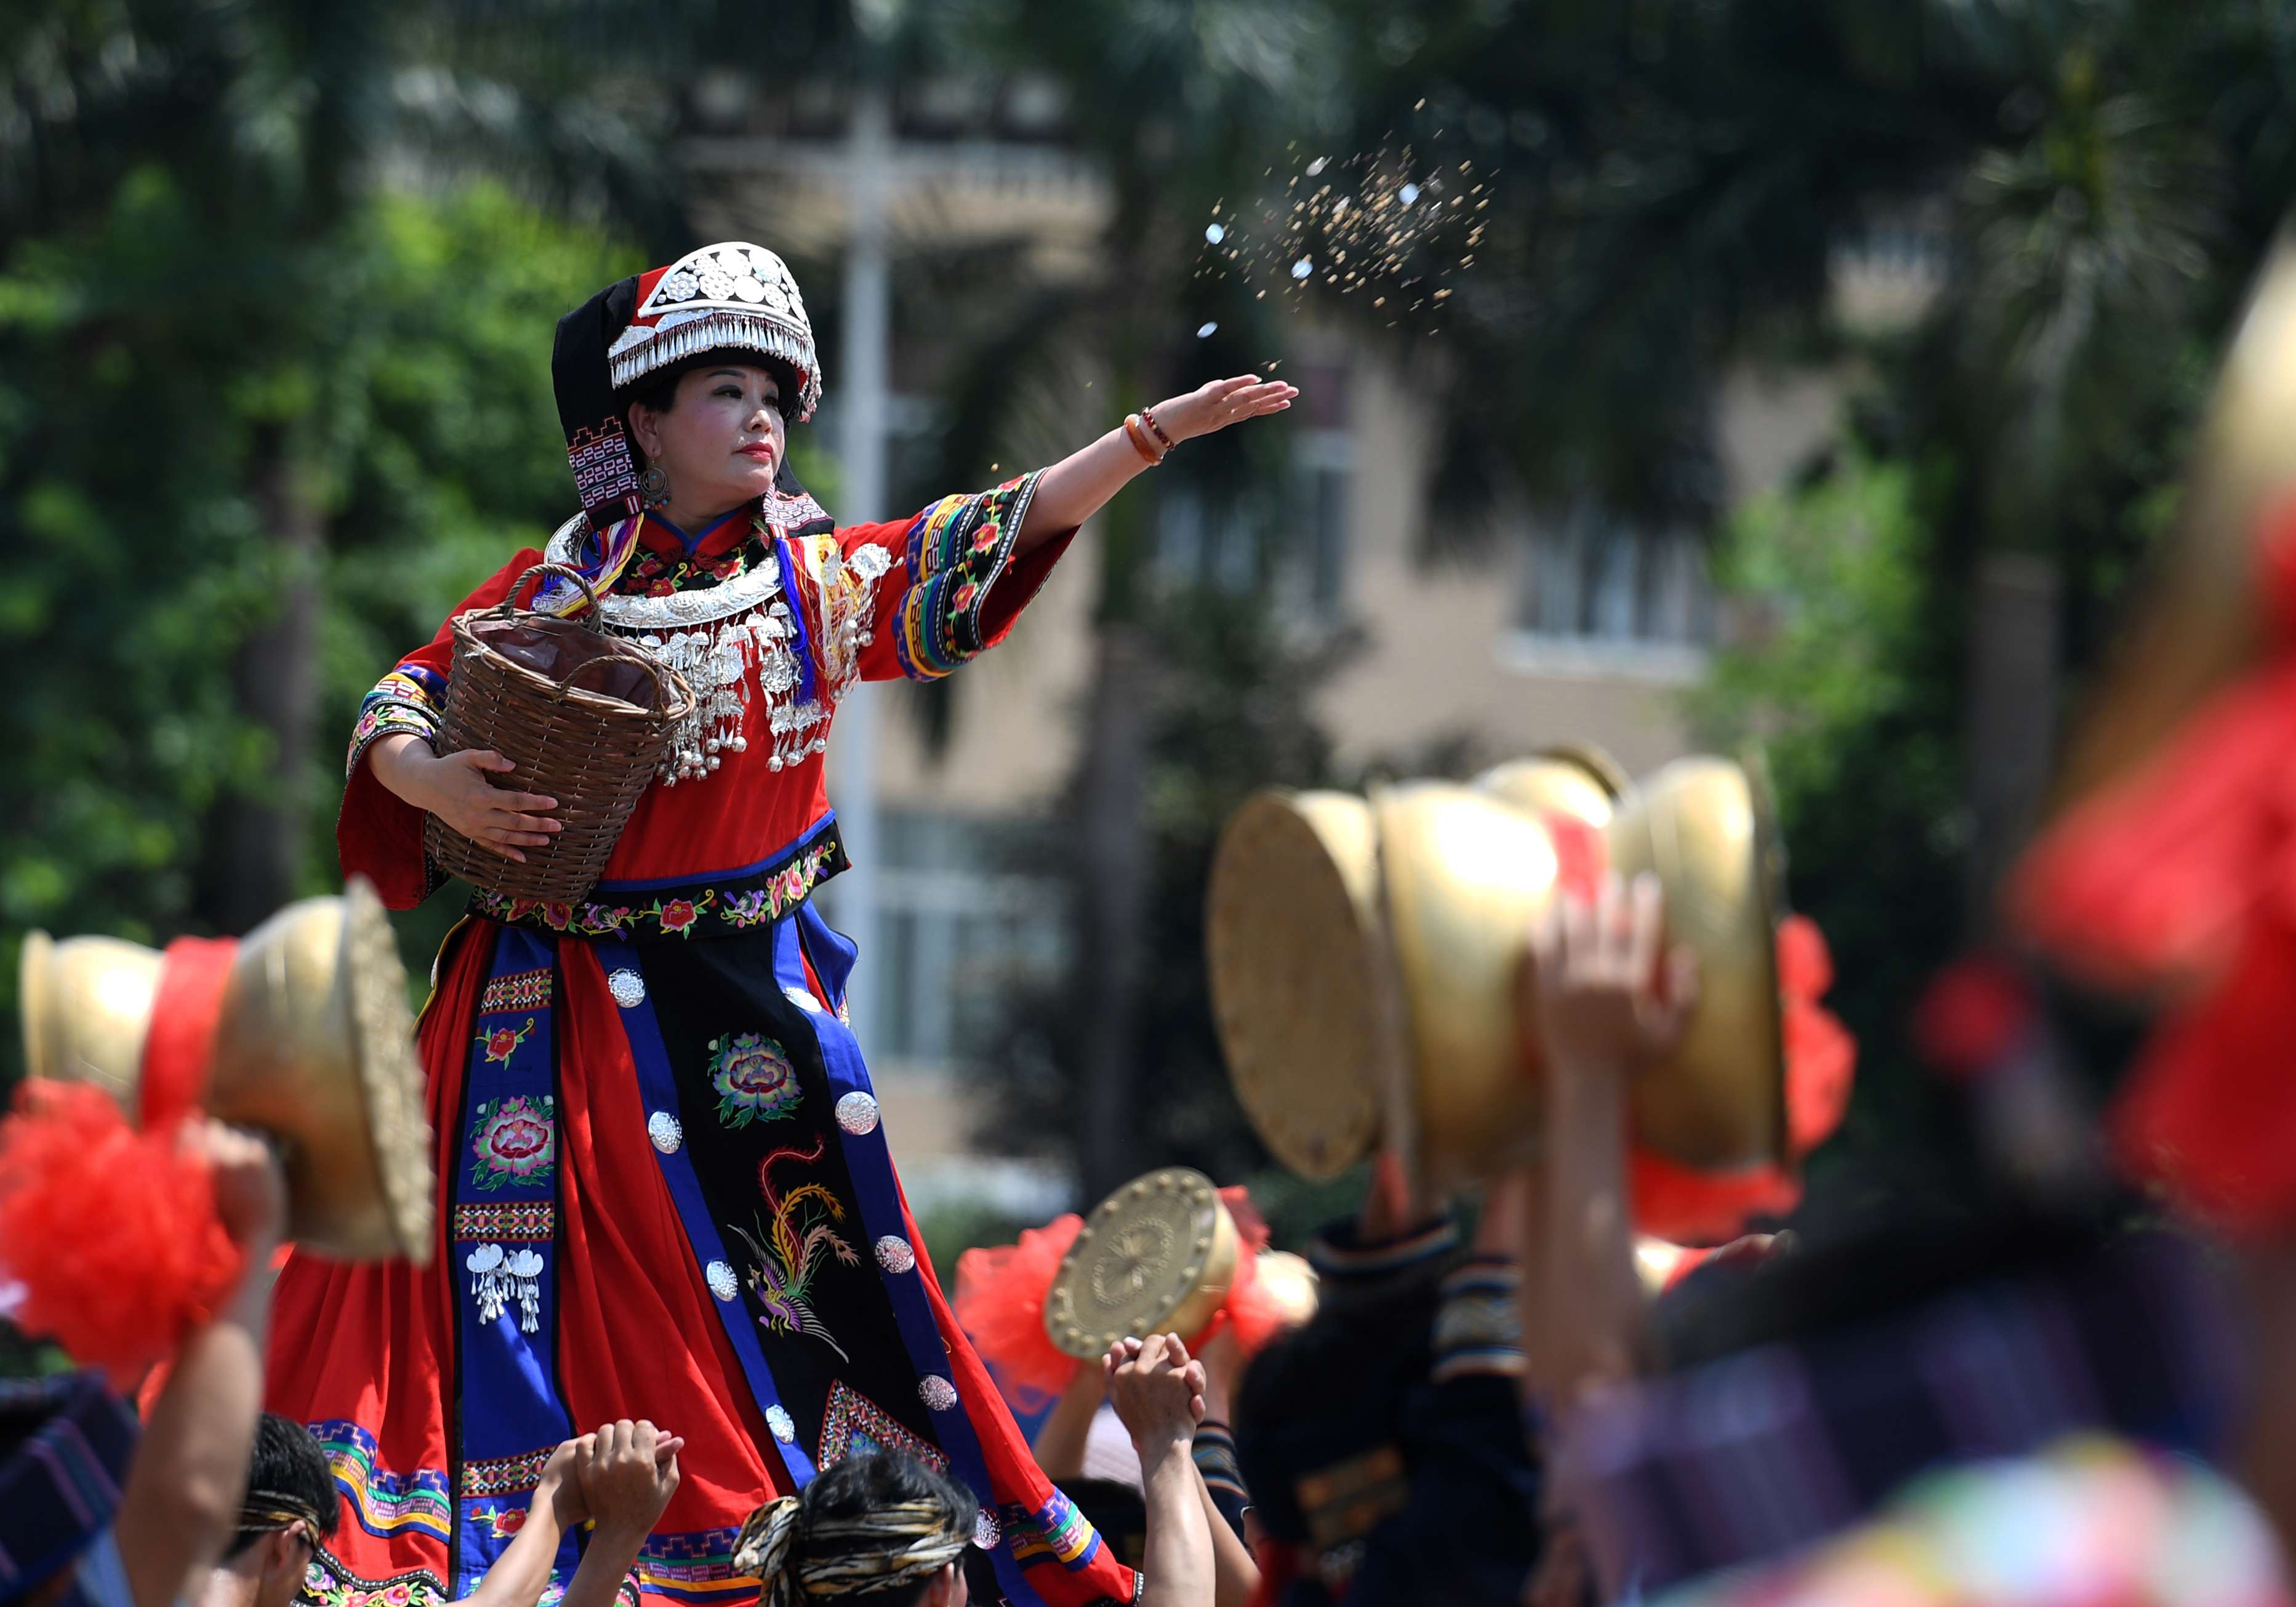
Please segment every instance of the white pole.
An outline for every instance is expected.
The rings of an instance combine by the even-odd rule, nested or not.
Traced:
[[[882,88],[870,86],[858,93],[850,129],[851,235],[844,275],[845,336],[841,374],[832,374],[840,394],[841,521],[849,525],[885,517],[886,431],[890,290],[884,234],[890,143],[890,103]],[[869,959],[880,942],[875,895],[879,836],[875,778],[877,688],[857,684],[841,704],[832,742],[832,799],[853,867],[830,889],[842,928],[862,948],[849,995],[849,1014],[865,1056],[874,1058],[878,1047],[873,980],[881,973]]]

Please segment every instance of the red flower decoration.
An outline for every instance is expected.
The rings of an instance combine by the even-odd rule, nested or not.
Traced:
[[[661,906],[659,918],[663,931],[670,932],[684,931],[693,925],[698,917],[698,911],[693,900],[678,899]]]

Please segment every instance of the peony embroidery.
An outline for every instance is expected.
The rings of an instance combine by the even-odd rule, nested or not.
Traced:
[[[660,902],[639,913],[653,916],[663,935],[688,936],[696,925],[701,914],[717,901],[714,890],[698,900],[681,898]]]
[[[709,1067],[712,1086],[720,1096],[717,1115],[723,1125],[738,1130],[756,1120],[775,1120],[793,1114],[801,1099],[794,1067],[780,1043],[755,1033],[742,1033],[712,1040]]]
[[[477,1105],[472,1115],[479,1130],[472,1149],[477,1159],[471,1174],[474,1187],[494,1191],[512,1180],[537,1183],[547,1181],[554,1159],[554,1099],[545,1095],[534,1100],[514,1095]]]
[[[529,1017],[521,1028],[499,1027],[479,1033],[477,1040],[483,1047],[487,1062],[507,1064],[514,1053],[535,1029],[535,1018]]]

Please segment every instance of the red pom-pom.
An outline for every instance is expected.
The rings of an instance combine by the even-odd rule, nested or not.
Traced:
[[[1710,1173],[1682,1166],[1636,1146],[1629,1155],[1633,1219],[1637,1231],[1681,1245],[1718,1245],[1743,1235],[1748,1219],[1756,1216],[1784,1217],[1800,1202],[1800,1184],[1767,1162],[1724,1173]]]
[[[245,1256],[217,1219],[211,1176],[202,1158],[179,1146],[176,1131],[141,1133],[129,1127],[113,1101],[92,1086],[34,1080],[20,1088],[17,1112],[0,1123],[0,1275],[20,1283],[26,1291],[17,1320],[27,1332],[52,1336],[82,1365],[102,1367],[123,1383],[174,1351],[188,1330],[217,1310],[242,1275]]]
[[[1846,1116],[1853,1087],[1857,1054],[1857,1041],[1833,1013],[1813,1003],[1788,999],[1783,1012],[1786,1112],[1790,1151],[1797,1158],[1807,1154],[1833,1134]]]
[[[957,1260],[954,1310],[959,1323],[1016,1409],[1024,1414],[1037,1412],[1066,1389],[1080,1363],[1054,1346],[1044,1324],[1045,1301],[1060,1264],[1082,1228],[1082,1218],[1068,1212],[1039,1229],[1023,1230],[1016,1245],[965,1250]]]
[[[1775,940],[1780,990],[1789,1149],[1799,1159],[1833,1134],[1846,1115],[1853,1085],[1857,1054],[1856,1041],[1838,1018],[1816,1002],[1833,985],[1834,974],[1829,947],[1816,922],[1797,914],[1781,922]]]
[[[1817,923],[1806,915],[1790,914],[1779,924],[1775,940],[1780,992],[1788,998],[1813,1002],[1829,991],[1835,978],[1829,947]]]
[[[1242,1185],[1230,1185],[1218,1191],[1235,1226],[1238,1239],[1238,1267],[1221,1309],[1198,1335],[1183,1337],[1193,1352],[1226,1324],[1233,1327],[1239,1348],[1247,1357],[1256,1354],[1291,1324],[1284,1308],[1257,1279],[1258,1255],[1270,1242],[1271,1230]]]
[[[1247,1188],[1242,1185],[1218,1188],[1218,1193],[1237,1232],[1240,1255],[1246,1257],[1256,1256],[1270,1242],[1271,1231],[1264,1218],[1251,1201]]]

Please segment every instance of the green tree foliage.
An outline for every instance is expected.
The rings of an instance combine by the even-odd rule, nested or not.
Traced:
[[[1955,604],[1935,566],[1938,545],[1914,466],[1849,449],[1804,483],[1766,495],[1737,512],[1717,546],[1714,572],[1734,642],[1718,652],[1712,676],[1688,701],[1698,738],[1722,752],[1759,748],[1770,771],[1796,906],[1818,922],[1837,955],[1837,983],[1827,1001],[1859,1038],[1860,1063],[1852,1114],[1839,1142],[1819,1154],[1820,1180],[1854,1150],[1863,1169],[1889,1168],[1942,1143],[1950,1124],[1933,1080],[1906,1051],[1904,1025],[1920,987],[1958,931],[1958,888],[1951,872],[1964,834],[1951,666],[1939,662],[1940,619]]]
[[[207,295],[209,233],[193,203],[162,168],[134,174],[98,224],[20,247],[0,292],[0,525],[11,557],[0,572],[0,666],[20,689],[0,718],[12,761],[0,771],[0,988],[12,996],[14,946],[30,924],[160,940],[195,925],[202,822],[226,785],[263,786],[273,745],[239,708],[231,673],[237,644],[279,596],[278,558],[249,486],[248,462],[284,432],[302,435],[333,537],[321,561],[324,745],[311,763],[305,890],[334,884],[331,801],[340,793],[340,738],[365,687],[520,545],[537,545],[570,503],[541,331],[599,283],[632,268],[635,254],[481,184],[437,195],[373,192],[329,231],[326,272],[257,317],[231,318]]]

